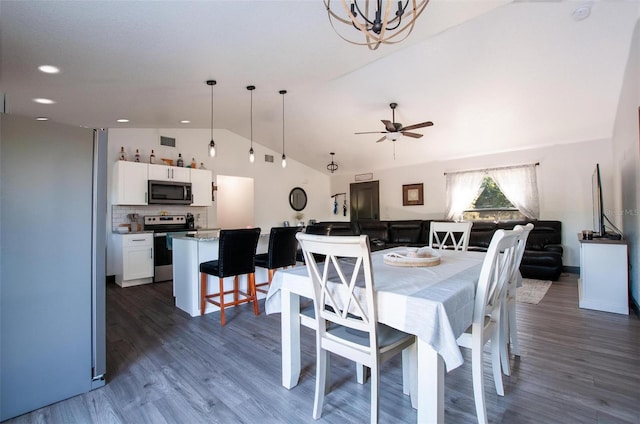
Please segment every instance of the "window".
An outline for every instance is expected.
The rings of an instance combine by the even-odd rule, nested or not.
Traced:
[[[536,164],[525,165],[446,173],[446,205],[445,218],[452,220],[464,219],[469,220],[501,220],[518,219],[524,217],[531,219],[539,219],[539,205],[537,185]]]
[[[463,220],[486,220],[497,221],[523,219],[524,215],[510,202],[491,177],[486,176],[482,181],[479,193],[476,197],[462,214]]]

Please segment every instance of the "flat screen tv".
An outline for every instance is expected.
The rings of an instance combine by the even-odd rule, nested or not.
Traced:
[[[601,180],[599,164],[597,164],[592,176],[592,191],[593,213],[593,226],[594,236],[601,237],[605,237],[605,226],[604,222],[605,218],[604,214],[603,203],[602,185]]]

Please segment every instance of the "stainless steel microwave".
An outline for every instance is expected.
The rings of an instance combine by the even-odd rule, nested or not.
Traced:
[[[148,191],[149,195],[148,202],[150,204],[172,204],[189,205],[193,202],[192,193],[192,184],[185,182],[164,181],[152,180],[148,180]]]

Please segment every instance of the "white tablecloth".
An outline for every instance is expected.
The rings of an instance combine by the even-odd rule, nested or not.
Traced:
[[[474,304],[475,288],[485,254],[480,252],[466,252],[442,251],[441,264],[430,267],[401,267],[385,264],[383,260],[384,254],[393,251],[403,252],[403,247],[371,253],[375,289],[377,294],[378,316],[379,322],[414,335],[432,347],[443,359],[448,372],[464,363],[456,339],[472,322]],[[301,266],[289,269],[277,271],[270,287],[265,306],[267,314],[281,312],[280,290],[284,284],[293,292],[306,297],[312,297],[312,286],[305,267]]]

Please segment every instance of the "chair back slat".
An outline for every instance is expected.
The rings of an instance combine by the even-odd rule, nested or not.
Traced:
[[[318,326],[323,335],[327,324],[336,324],[369,333],[370,347],[377,349],[376,325],[377,320],[374,302],[373,280],[368,239],[367,235],[355,236],[325,236],[311,235],[299,233],[297,237],[303,252],[308,271],[314,286],[316,314],[321,320]],[[323,262],[318,262],[315,257],[324,257]]]
[[[472,226],[472,222],[431,222],[430,226],[429,247],[443,249],[452,249],[458,251],[466,251],[468,247],[470,231]]]
[[[517,244],[518,238],[523,232],[522,228],[511,230],[498,230],[494,233],[482,266],[477,287],[474,309],[474,316],[473,320],[474,324],[484,325],[485,318],[489,318],[496,321],[500,318],[498,316],[508,280],[512,274],[512,266],[516,259]]]
[[[508,282],[515,284],[519,278],[519,270],[525,249],[527,240],[529,235],[535,226],[531,223],[529,223],[523,227],[520,225],[515,226],[514,229],[522,228],[522,232],[518,238],[515,256],[515,260],[512,268],[512,272]]]

